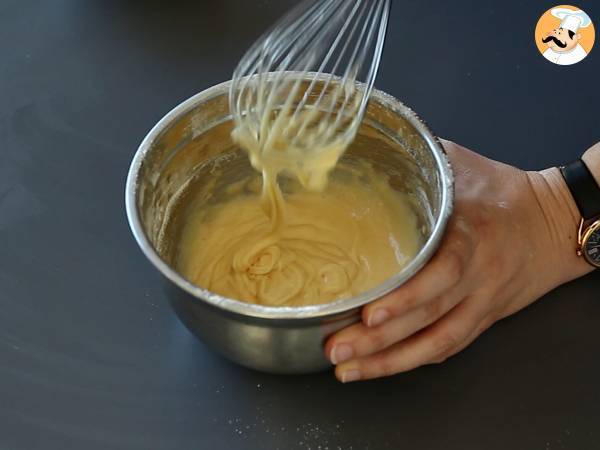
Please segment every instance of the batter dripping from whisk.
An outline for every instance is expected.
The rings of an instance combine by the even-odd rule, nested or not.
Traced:
[[[252,166],[262,174],[262,196],[239,195],[206,211],[201,207],[186,227],[180,247],[179,268],[195,283],[227,297],[268,305],[302,305],[322,303],[358,294],[373,287],[399,270],[417,251],[419,240],[415,216],[404,197],[391,189],[385,180],[378,179],[366,165],[362,174],[333,180],[326,190],[328,174],[354,137],[363,117],[380,61],[390,8],[390,0],[352,2],[304,2],[285,16],[247,51],[237,66],[229,89],[230,108],[236,124],[232,137],[248,153]],[[301,183],[283,196],[277,176],[284,173],[296,179]],[[334,72],[342,76],[334,80]]]
[[[183,273],[196,284],[224,296],[248,302],[274,306],[292,306],[324,303],[358,294],[372,288],[400,270],[418,251],[420,240],[416,218],[406,197],[391,188],[386,179],[365,164],[347,170],[340,168],[341,177],[332,177],[327,187],[323,189],[328,173],[344,150],[344,142],[315,153],[315,158],[298,161],[299,154],[292,148],[260,145],[248,136],[244,136],[238,129],[232,135],[247,151],[254,167],[262,172],[262,194],[240,194],[221,204],[195,212],[186,224],[180,247],[179,266]],[[300,180],[284,196],[276,179],[282,170]]]

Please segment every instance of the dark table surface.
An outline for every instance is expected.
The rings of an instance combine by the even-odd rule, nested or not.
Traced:
[[[158,1],[108,0],[1,0],[0,5],[0,450],[27,449],[412,449],[600,449],[600,274],[596,273],[557,289],[524,311],[496,325],[462,353],[443,364],[382,380],[341,386],[330,373],[307,376],[272,376],[237,367],[210,351],[181,325],[167,304],[164,281],[143,257],[130,235],[124,212],[123,191],[128,165],[142,137],[167,110],[197,92],[227,79],[246,46],[292,2],[271,0]],[[386,50],[377,85],[419,111],[436,132],[490,156],[531,170],[570,161],[600,138],[600,43],[587,59],[574,67],[553,66],[536,51],[532,35],[537,18],[552,3],[524,1],[395,1]],[[600,3],[591,0],[577,2],[600,26]]]

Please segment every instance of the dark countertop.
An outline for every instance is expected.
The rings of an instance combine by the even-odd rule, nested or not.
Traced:
[[[497,324],[465,351],[445,363],[387,379],[343,386],[329,373],[298,377],[266,375],[235,366],[210,351],[182,326],[167,304],[164,281],[144,258],[130,235],[124,212],[124,183],[129,163],[141,139],[163,114],[191,95],[230,77],[233,67],[247,45],[292,2],[271,0],[158,1],[110,0],[0,1],[0,450],[131,449],[318,449],[503,450],[600,449],[599,273],[561,287],[521,313]],[[440,134],[490,156],[531,170],[570,161],[600,138],[599,106],[600,43],[586,60],[573,67],[557,67],[544,60],[534,48],[533,32],[537,18],[551,3],[480,0],[396,1],[378,86],[413,107]],[[580,0],[578,4],[600,25],[600,3]]]

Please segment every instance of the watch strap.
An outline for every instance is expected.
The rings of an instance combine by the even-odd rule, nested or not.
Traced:
[[[560,168],[562,174],[568,186],[573,197],[584,220],[588,220],[600,216],[600,187],[596,181],[588,168],[582,160],[578,160]]]

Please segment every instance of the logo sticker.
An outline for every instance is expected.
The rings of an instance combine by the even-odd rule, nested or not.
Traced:
[[[535,30],[535,42],[540,53],[549,61],[558,65],[571,65],[582,61],[591,52],[595,38],[595,30],[591,18],[582,10],[575,6],[565,5],[559,5],[548,10],[540,17]]]

